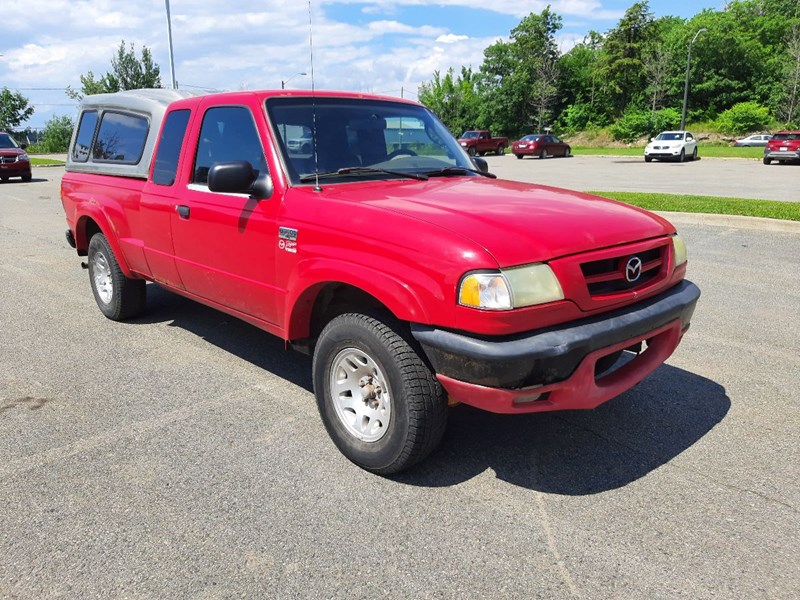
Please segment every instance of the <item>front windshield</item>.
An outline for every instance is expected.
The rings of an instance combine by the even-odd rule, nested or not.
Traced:
[[[670,141],[683,140],[683,133],[677,132],[664,132],[659,134],[656,138],[657,141]]]
[[[6,149],[11,148],[17,148],[18,146],[14,139],[10,135],[6,134],[0,134],[0,148]]]
[[[478,139],[479,137],[479,132],[477,131],[465,131],[459,139]]]
[[[422,106],[396,102],[353,98],[301,97],[269,98],[265,104],[274,129],[278,135],[281,149],[292,182],[296,184],[306,182],[313,173],[332,173],[344,168],[354,170],[343,175],[336,181],[395,178],[408,174],[420,174],[453,167],[472,169],[476,168],[449,132],[431,112]],[[398,173],[364,172],[370,169],[394,171]]]
[[[525,135],[520,141],[530,142],[534,142],[539,140],[541,136],[542,135]]]

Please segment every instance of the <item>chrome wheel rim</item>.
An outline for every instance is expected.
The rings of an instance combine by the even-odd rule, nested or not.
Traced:
[[[109,304],[113,296],[113,284],[110,267],[104,253],[98,252],[94,254],[92,263],[93,265],[92,273],[93,279],[98,296],[103,304]]]
[[[386,379],[375,360],[358,348],[347,348],[340,351],[332,360],[329,380],[331,397],[337,416],[349,434],[365,442],[377,442],[386,435],[392,415],[391,392]]]

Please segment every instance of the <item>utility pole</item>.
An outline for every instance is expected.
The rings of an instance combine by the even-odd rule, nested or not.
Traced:
[[[685,131],[686,118],[688,98],[689,82],[691,55],[692,46],[700,34],[709,31],[705,28],[700,28],[694,36],[689,45],[688,51],[684,95],[682,112],[680,130]]]
[[[173,50],[172,33],[171,26],[170,9],[169,0],[165,0],[168,35],[169,60],[170,62],[171,86],[172,89],[178,89],[178,88],[175,76],[175,72]]]

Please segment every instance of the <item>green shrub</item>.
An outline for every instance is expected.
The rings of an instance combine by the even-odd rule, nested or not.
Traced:
[[[69,116],[54,116],[46,122],[42,136],[38,143],[29,148],[30,153],[62,153],[67,151],[71,137],[74,124],[72,120]]]
[[[680,112],[672,107],[655,111],[636,109],[629,109],[622,116],[611,128],[611,133],[616,141],[631,142],[641,137],[647,137],[664,130],[676,129],[680,124]]]
[[[743,102],[737,104],[720,114],[717,120],[717,125],[720,130],[726,133],[736,135],[742,135],[754,131],[764,130],[768,128],[772,121],[768,108],[761,105],[756,102]]]

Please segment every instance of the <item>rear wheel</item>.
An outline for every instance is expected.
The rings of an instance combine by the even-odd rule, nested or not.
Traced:
[[[542,151],[539,156],[540,159],[545,159],[549,157],[547,150],[542,150]]]
[[[122,271],[116,258],[105,236],[98,232],[91,238],[88,250],[88,269],[93,293],[98,306],[103,314],[110,319],[119,321],[134,317],[144,310],[146,299],[146,281],[127,278]]]
[[[469,148],[468,149],[468,154],[473,157],[476,156],[477,152],[475,147],[471,147]]]
[[[326,428],[334,443],[347,458],[362,468],[380,474],[396,473],[418,462],[430,454],[439,442],[445,429],[447,417],[447,402],[440,384],[403,334],[401,324],[388,317],[349,313],[333,319],[323,330],[316,345],[313,360],[314,389],[319,411]]]
[[[522,159],[523,157],[523,155],[521,154],[515,154],[516,158],[518,159]]]
[[[772,159],[765,157],[763,159],[763,164],[768,165],[770,165],[772,161]]]
[[[499,156],[501,156],[505,154],[505,145],[501,144],[497,147],[496,154]]]

